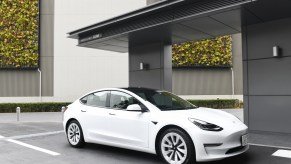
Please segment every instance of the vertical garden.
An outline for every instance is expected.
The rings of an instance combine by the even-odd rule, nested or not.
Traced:
[[[0,0],[0,69],[7,68],[37,68],[39,61],[38,39],[39,25],[39,4],[38,0]]]
[[[179,68],[180,67],[231,67],[232,63],[232,40],[231,35],[226,35],[228,36],[222,36],[211,39],[207,39],[199,41],[192,41],[179,44],[174,44],[172,48],[172,61],[173,67]]]

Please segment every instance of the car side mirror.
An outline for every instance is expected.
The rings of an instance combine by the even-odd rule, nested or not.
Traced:
[[[129,105],[126,110],[129,111],[135,111],[142,112],[143,111],[141,107],[139,106],[141,105],[135,104],[131,104],[133,105]]]
[[[87,102],[87,100],[83,99],[81,100],[80,101],[84,104],[88,103]]]

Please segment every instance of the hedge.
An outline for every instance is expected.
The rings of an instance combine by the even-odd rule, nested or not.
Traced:
[[[195,105],[199,107],[205,107],[219,109],[237,108],[242,108],[242,104],[243,105],[238,99],[215,99],[211,100],[187,100],[190,102]]]
[[[60,112],[62,107],[71,104],[68,102],[62,102],[58,103],[52,102],[48,102],[44,103],[0,103],[0,113],[15,113],[16,111],[16,107],[20,107],[21,108],[21,112]],[[206,107],[219,109],[236,108],[242,108],[242,104],[239,100],[235,99],[217,99],[213,100],[188,100],[188,101],[197,106],[202,107]]]
[[[21,112],[60,112],[62,107],[62,106],[66,106],[70,104],[70,103],[65,102],[57,103],[51,103],[47,102],[49,103],[0,103],[0,113],[12,113],[16,112],[16,108],[19,107],[21,108]]]

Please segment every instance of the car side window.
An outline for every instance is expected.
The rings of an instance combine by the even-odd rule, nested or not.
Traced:
[[[105,107],[106,107],[107,97],[109,93],[109,91],[103,91],[99,92],[96,92],[88,95],[82,98],[80,101],[85,104],[90,106]]]
[[[117,91],[111,91],[110,100],[110,108],[114,108],[125,109],[130,105],[135,104],[140,104],[140,103],[137,99],[130,95],[126,93]]]

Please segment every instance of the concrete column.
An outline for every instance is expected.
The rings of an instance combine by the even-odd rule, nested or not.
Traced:
[[[151,42],[150,44],[144,44],[130,43],[129,50],[129,87],[144,87],[149,88],[160,89],[170,91],[172,91],[172,48],[171,44],[167,44],[162,41],[155,42]],[[145,68],[142,71],[140,68],[140,63],[144,63]]]

